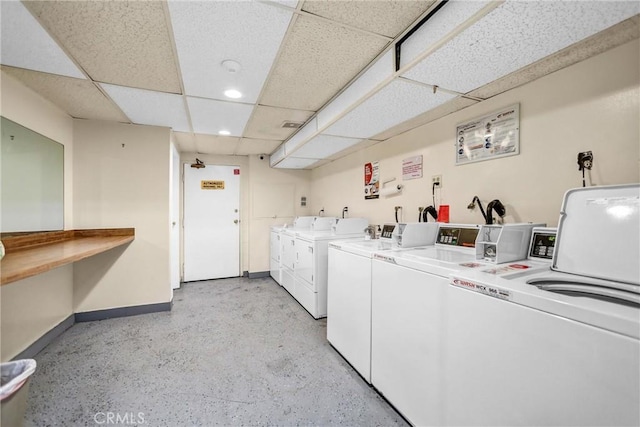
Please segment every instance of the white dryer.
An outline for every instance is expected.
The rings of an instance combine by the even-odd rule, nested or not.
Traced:
[[[383,226],[381,238],[372,240],[336,241],[329,242],[328,257],[328,293],[327,316],[327,339],[332,345],[354,368],[367,382],[371,384],[371,296],[372,262],[373,255],[378,252],[401,250],[416,246],[432,245],[435,241],[439,223],[410,223],[408,224],[388,224]]]
[[[363,218],[347,218],[345,219],[334,219],[330,231],[313,231],[296,233],[295,246],[295,253],[294,286],[292,295],[314,318],[318,319],[327,316],[327,287],[328,265],[328,246],[330,241],[345,240],[362,240],[369,221]]]
[[[310,230],[317,217],[315,216],[302,216],[295,219],[290,227],[285,227],[279,231],[279,247],[275,249],[272,245],[272,250],[278,250],[280,254],[280,284],[291,294],[294,292],[295,282],[294,270],[296,261],[295,244],[296,233],[300,231]],[[333,217],[324,217],[322,223],[335,220]]]
[[[284,225],[271,226],[270,235],[270,275],[277,283],[281,285],[282,279],[282,255],[281,234],[286,226]]]
[[[640,425],[640,186],[632,186],[596,187],[568,191],[564,198],[553,261],[550,268],[524,271],[518,273],[485,271],[461,272],[452,275],[449,295],[445,351],[445,425],[581,425]]]
[[[447,289],[450,273],[493,265],[492,261],[482,260],[483,253],[477,254],[476,242],[493,243],[493,250],[505,245],[510,253],[526,253],[529,236],[522,237],[520,231],[528,229],[529,235],[535,224],[509,224],[502,227],[511,229],[504,231],[499,230],[488,237],[480,233],[484,226],[470,225],[440,224],[435,244],[431,247],[412,249],[394,253],[376,252],[372,264],[372,309],[371,380],[374,387],[391,402],[398,411],[414,425],[442,425],[444,421],[444,400],[442,394],[446,380],[442,371]],[[517,249],[514,245],[515,241],[524,243],[524,250]],[[495,259],[511,260],[499,254]]]

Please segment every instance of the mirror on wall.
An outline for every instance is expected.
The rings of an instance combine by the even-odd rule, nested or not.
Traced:
[[[48,138],[1,116],[0,165],[0,181],[1,185],[0,208],[0,229],[1,233],[62,230],[64,226],[64,146]]]

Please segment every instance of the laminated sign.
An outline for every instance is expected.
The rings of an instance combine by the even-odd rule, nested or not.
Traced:
[[[202,180],[201,183],[201,189],[206,190],[224,190],[225,188],[225,181],[215,180]]]

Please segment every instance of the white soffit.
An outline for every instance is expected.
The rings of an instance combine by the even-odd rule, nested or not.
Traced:
[[[584,39],[640,12],[640,1],[508,1],[497,8],[404,74],[407,78],[463,93],[467,93]]]
[[[316,133],[318,128],[318,124],[317,117],[314,117],[292,137],[285,143],[283,145],[287,154],[292,152],[299,146],[304,143],[309,139]]]
[[[255,2],[241,1],[216,1],[206,2],[186,1],[168,1],[178,56],[186,95],[220,99],[226,99],[223,92],[231,87],[235,87],[243,93],[242,102],[256,103],[294,12],[279,7]],[[224,60],[233,60],[240,64],[240,70],[231,74],[220,65]]]
[[[24,6],[20,1],[0,1],[0,23],[1,33],[0,63],[11,66],[76,78],[85,79],[84,75]]]
[[[321,134],[309,141],[294,153],[296,157],[316,159],[323,159],[340,152],[362,141],[361,139],[355,138],[348,138],[336,136],[324,135]]]
[[[332,135],[357,138],[369,138],[390,128],[438,106],[454,98],[455,95],[438,90],[435,94],[431,87],[396,79],[326,129],[323,133]]]
[[[147,125],[170,127],[175,131],[184,132],[189,132],[190,130],[183,99],[180,95],[152,91],[141,89],[131,88],[102,83],[102,87],[133,123]]]
[[[400,69],[410,62],[418,57],[432,47],[454,29],[466,21],[491,2],[478,0],[476,1],[449,1],[439,10],[434,14],[408,38],[401,45]]]
[[[269,160],[271,168],[272,167],[285,157],[285,146],[286,145],[282,144],[271,154]]]
[[[254,107],[253,105],[231,102],[189,97],[187,99],[192,121],[194,133],[217,135],[223,130],[229,131],[231,136],[240,137],[250,117]]]
[[[292,157],[288,157],[283,160],[279,163],[273,167],[277,168],[286,169],[303,169],[308,167],[318,162],[318,159],[313,159]]]
[[[360,76],[344,91],[327,105],[318,113],[317,118],[318,126],[323,127],[339,116],[350,107],[375,89],[379,85],[386,81],[391,79],[395,71],[394,60],[395,50],[391,49],[381,57]]]

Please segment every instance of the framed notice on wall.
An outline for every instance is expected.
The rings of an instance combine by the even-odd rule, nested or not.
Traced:
[[[456,127],[456,165],[492,159],[519,154],[519,103],[461,124]]]

